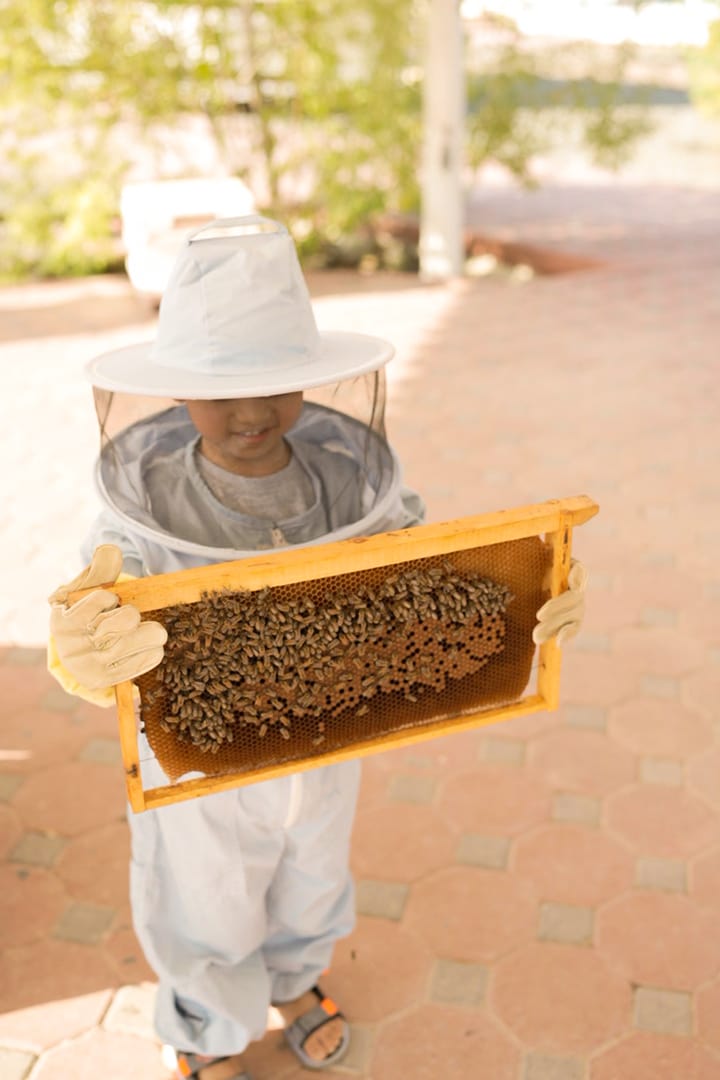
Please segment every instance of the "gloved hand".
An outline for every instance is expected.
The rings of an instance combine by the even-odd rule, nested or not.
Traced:
[[[122,552],[114,545],[101,545],[95,551],[90,565],[68,584],[60,586],[48,599],[52,607],[50,627],[58,657],[63,666],[81,686],[93,690],[110,687],[143,674],[158,665],[163,658],[167,632],[158,622],[142,621],[138,609],[128,604],[120,606],[118,597],[105,589],[98,588],[70,606],[67,602],[69,594],[75,590],[114,583],[122,568]]]
[[[568,578],[568,590],[547,601],[536,614],[537,622],[532,635],[533,641],[537,644],[543,644],[554,636],[559,646],[576,635],[581,627],[585,610],[585,593],[588,577],[586,568],[580,561],[572,560]]]

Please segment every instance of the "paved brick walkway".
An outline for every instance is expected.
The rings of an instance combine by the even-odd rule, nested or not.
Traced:
[[[561,710],[368,758],[353,847],[359,917],[356,933],[339,947],[327,986],[351,1017],[355,1033],[350,1057],[336,1073],[374,1080],[716,1080],[720,1075],[720,684],[719,455],[720,195],[711,191],[616,187],[552,189],[525,196],[490,190],[473,207],[475,224],[503,236],[596,257],[598,270],[529,280],[500,274],[436,289],[399,278],[316,277],[310,281],[324,325],[377,329],[401,346],[392,376],[389,429],[405,461],[408,481],[425,491],[433,520],[582,492],[599,500],[602,514],[577,532],[576,550],[592,574],[586,630],[565,654]],[[0,765],[0,1076],[5,1080],[165,1078],[150,1028],[153,981],[131,931],[127,897],[127,836],[113,716],[63,696],[43,671],[44,595],[75,565],[78,536],[94,510],[87,480],[95,439],[88,395],[78,375],[83,360],[99,350],[152,334],[152,320],[117,279],[4,290],[0,295],[2,456],[24,467],[4,477]],[[256,1080],[288,1080],[303,1075],[274,1031],[246,1055]]]

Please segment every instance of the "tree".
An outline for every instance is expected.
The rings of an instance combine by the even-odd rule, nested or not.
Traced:
[[[690,85],[691,96],[699,108],[709,116],[720,117],[720,19],[710,24],[707,43],[702,47],[691,51],[689,59]]]
[[[493,160],[503,165],[524,186],[534,186],[533,166],[536,158],[574,135],[595,162],[607,168],[619,168],[634,148],[636,141],[650,130],[645,93],[626,85],[626,73],[635,49],[627,43],[607,51],[588,42],[564,43],[539,47],[522,39],[513,23],[503,20],[495,32],[493,44],[481,50],[470,65],[468,84],[469,111],[468,124],[468,160],[475,168]]]
[[[161,139],[163,128],[186,116],[202,116],[228,171],[251,176],[252,187],[265,209],[290,217],[302,248],[308,252],[353,233],[368,215],[387,204],[404,211],[414,205],[415,188],[412,152],[419,136],[419,84],[413,56],[416,0],[367,0],[361,7],[337,0],[260,3],[241,0],[0,0],[6,31],[0,54],[0,99],[16,133],[12,149],[20,184],[4,184],[3,212],[10,239],[38,239],[54,219],[59,236],[72,189],[86,186],[88,176],[105,191],[116,189],[130,158],[121,142]],[[37,169],[43,155],[53,166],[52,182],[58,194],[52,207]],[[42,272],[66,269],[61,258],[41,258],[36,241],[30,244]],[[61,136],[59,145],[47,135],[48,116]],[[42,205],[33,211],[35,191]],[[17,201],[23,187],[28,197]]]
[[[102,269],[118,256],[110,234],[120,186],[139,143],[156,148],[173,128],[200,116],[226,170],[247,179],[261,207],[289,222],[304,258],[356,261],[373,241],[365,226],[379,211],[417,212],[417,176],[421,132],[422,44],[426,0],[365,0],[359,5],[333,0],[0,0],[4,32],[0,48],[0,107],[4,114],[5,175],[0,177],[4,261],[0,273],[66,273]],[[477,77],[470,136],[474,162],[494,155],[521,176],[537,146],[509,88],[542,76],[519,67],[508,47],[495,69]],[[616,108],[584,107],[587,117],[606,118],[588,129],[598,145],[627,144],[633,133],[607,124]]]

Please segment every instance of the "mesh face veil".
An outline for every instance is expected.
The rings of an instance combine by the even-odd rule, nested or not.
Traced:
[[[93,389],[101,440],[97,479],[103,502],[129,525],[154,534],[159,541],[202,548],[205,559],[223,559],[271,546],[279,546],[276,532],[270,542],[236,504],[233,513],[223,513],[202,478],[201,439],[184,404],[175,400]],[[397,462],[385,438],[385,372],[378,371],[303,392],[302,414],[284,439],[315,491],[318,513],[310,520],[282,529],[286,543],[307,543],[348,527],[362,533],[364,519],[386,500],[398,481]]]

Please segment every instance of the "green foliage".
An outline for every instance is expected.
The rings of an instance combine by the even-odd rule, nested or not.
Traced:
[[[428,0],[274,0],[0,0],[0,108],[3,112],[7,166],[0,180],[0,209],[4,275],[86,273],[115,264],[112,228],[120,185],[129,166],[124,147],[154,146],[183,119],[203,117],[225,170],[246,178],[262,208],[288,221],[304,258],[327,264],[354,264],[369,251],[383,261],[367,225],[376,214],[417,212],[421,129],[422,50]],[[530,182],[532,159],[564,134],[570,113],[581,118],[587,145],[608,160],[617,161],[639,132],[637,117],[622,104],[617,90],[623,73],[593,84],[593,100],[580,100],[577,78],[547,79],[547,60],[524,53],[517,37],[470,76],[468,139],[471,164],[498,160],[524,182]],[[500,22],[493,29],[513,33],[511,25]]]
[[[616,49],[600,68],[598,77],[591,80],[585,79],[575,84],[570,101],[580,118],[585,145],[597,163],[611,169],[617,169],[628,159],[638,139],[652,131],[652,126],[647,109],[647,92],[636,92],[632,102],[627,100],[625,77],[627,66],[633,58],[633,46],[626,44]]]
[[[44,187],[42,181],[44,159],[33,156],[23,161],[22,180],[11,192],[13,210],[6,214],[0,228],[0,280],[16,280],[32,274],[39,277],[74,276],[105,272],[111,269],[118,269],[121,262],[117,244],[112,235],[117,212],[118,186],[98,176],[71,178]]]
[[[254,3],[249,0],[0,0],[0,18],[6,16],[4,44],[0,46],[0,107],[13,116],[14,129],[24,137],[43,131],[49,115],[70,132],[84,134],[86,176],[108,184],[108,160],[96,150],[119,124],[151,143],[165,127],[185,116],[204,116],[227,169],[242,176],[252,170],[252,187],[264,209],[281,215],[295,232],[302,250],[319,252],[355,232],[373,211],[417,207],[416,155],[419,137],[419,89],[403,77],[408,66],[416,66],[416,0],[367,0],[360,6],[337,0]],[[50,228],[49,206],[37,209],[31,229],[24,210],[6,190],[0,192],[7,244]],[[37,264],[37,245],[32,241],[15,263],[47,272],[47,260]],[[66,205],[72,184],[54,162],[58,194],[52,205]]]
[[[559,50],[550,48],[536,53],[524,52],[514,39],[485,60],[482,71],[471,73],[468,80],[468,161],[475,169],[490,161],[496,161],[508,169],[524,186],[535,186],[532,168],[536,158],[567,138],[569,132],[578,129],[581,141],[595,162],[609,168],[618,168],[631,152],[638,138],[650,130],[647,111],[641,102],[626,103],[624,84],[625,71],[632,54],[627,47],[618,48],[607,62],[585,44],[565,45]]]
[[[532,184],[529,166],[535,156],[548,148],[552,140],[552,115],[546,108],[554,104],[552,95],[547,92],[530,58],[523,56],[514,45],[507,45],[482,73],[470,75],[468,81],[468,162],[475,169],[492,160],[504,166],[523,183]]]
[[[690,51],[688,58],[688,65],[690,80],[690,92],[693,102],[705,113],[711,116],[720,116],[720,20],[712,23],[709,29],[708,40],[704,47]]]

